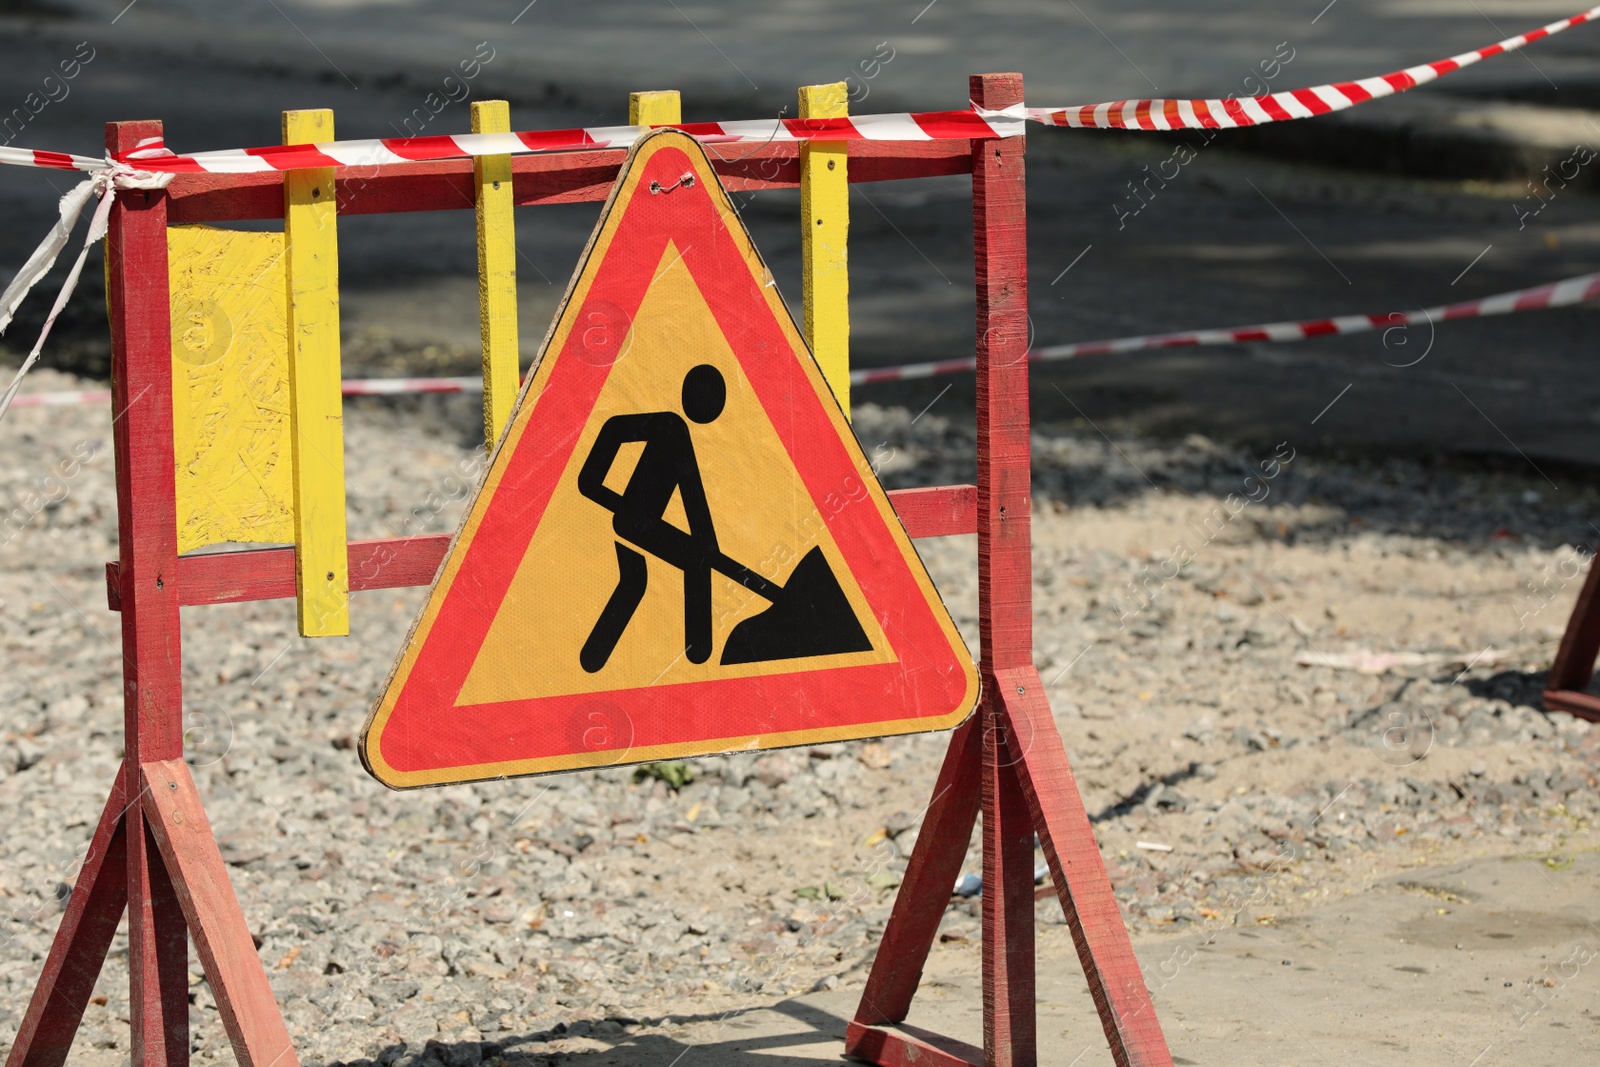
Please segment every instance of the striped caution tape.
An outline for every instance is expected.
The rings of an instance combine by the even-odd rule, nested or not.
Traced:
[[[52,406],[74,406],[110,402],[112,395],[109,390],[76,390],[26,394],[19,394],[12,400],[11,409]]]
[[[318,143],[221,150],[182,155],[171,152],[161,138],[146,138],[120,160],[144,171],[167,173],[243,173],[331,167],[359,167],[471,157],[628,147],[658,126],[614,126],[503,133],[459,134],[404,138],[360,139]],[[708,145],[852,140],[905,142],[943,139],[986,140],[1023,134],[1027,118],[1023,105],[1000,110],[967,110],[806,119],[772,119],[669,124]],[[106,160],[59,153],[0,147],[0,163],[56,169],[94,171],[106,168]]]
[[[1121,100],[1066,108],[1014,107],[811,119],[778,119],[672,124],[706,144],[765,143],[827,140],[925,141],[944,138],[983,140],[1023,134],[1028,121],[1061,127],[1149,130],[1244,127],[1321,115],[1394,94],[1599,18],[1600,6],[1470,52],[1375,77],[1242,98]],[[481,156],[627,147],[658,126],[614,126],[535,131],[353,140],[175,154],[158,137],[142,141],[119,161],[149,173],[244,173],[327,167],[358,167]],[[0,147],[0,164],[96,172],[106,168],[108,160],[56,152]]]
[[[1459,303],[1416,310],[1374,315],[1359,315],[1127,337],[1110,340],[1081,342],[1030,349],[1027,358],[1030,363],[1054,362],[1087,356],[1208,345],[1298,341],[1315,337],[1352,334],[1468,318],[1476,318],[1575,305],[1600,295],[1600,271],[1553,283]],[[976,359],[969,358],[851,371],[852,385],[916,379],[974,370]]]
[[[1474,300],[1405,312],[1371,315],[1359,315],[1127,337],[1117,339],[1073,343],[1030,349],[1027,358],[1030,363],[1053,362],[1088,356],[1175,348],[1265,342],[1286,342],[1326,336],[1345,335],[1471,318],[1477,318],[1576,305],[1600,296],[1600,271],[1536,287],[1512,291]],[[480,376],[445,377],[349,379],[341,383],[344,396],[374,396],[477,393],[484,387]],[[851,371],[852,386],[919,379],[975,370],[976,359],[968,358]],[[110,402],[108,390],[82,390],[18,395],[12,407],[62,406]]]
[[[1600,18],[1600,5],[1581,13],[1470,52],[1376,77],[1241,98],[1179,100],[1165,99],[1124,100],[1062,109],[1026,108],[1028,119],[1053,126],[1145,130],[1170,130],[1190,128],[1235,128],[1310,117],[1346,109],[1367,101],[1399,93],[1502,53],[1509,53],[1570,28]]]

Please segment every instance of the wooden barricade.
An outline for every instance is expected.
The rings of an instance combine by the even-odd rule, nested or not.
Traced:
[[[487,440],[503,429],[517,389],[514,207],[606,200],[626,150],[600,150],[243,174],[177,174],[166,190],[119,193],[107,241],[120,558],[107,566],[108,603],[122,614],[126,754],[6,1065],[56,1067],[64,1062],[122,913],[128,912],[133,1062],[148,1067],[179,1067],[188,1061],[187,937],[192,937],[240,1064],[291,1067],[298,1063],[183,755],[180,607],[298,596],[302,634],[348,633],[349,591],[430,584],[450,541],[445,535],[346,541],[338,364],[337,217],[477,207]],[[801,187],[807,336],[842,404],[848,404],[847,183],[970,173],[973,181],[978,351],[978,483],[892,492],[890,498],[912,538],[977,532],[984,697],[979,711],[956,732],[846,1046],[850,1056],[881,1064],[1035,1063],[1033,837],[1039,835],[1116,1063],[1158,1067],[1172,1064],[1032,659],[1024,139],[771,143],[715,163],[730,192]],[[903,1024],[980,809],[983,813],[985,1049],[962,1048]],[[191,276],[187,241],[210,240],[282,285],[283,296],[237,313],[252,333],[253,398],[286,397],[289,419],[263,421],[244,442],[198,435],[192,421],[206,402],[211,426],[234,394],[200,371],[213,363],[203,281]],[[263,473],[251,526],[178,526],[222,447]],[[1022,102],[1020,74],[973,76],[970,98],[991,109]],[[637,124],[679,123],[677,94],[635,94],[630,109]],[[163,132],[159,121],[109,124],[105,147],[117,157]],[[184,228],[282,217],[287,237],[220,231],[174,238]],[[287,113],[286,139],[331,139],[331,112]],[[802,116],[841,114],[842,85],[802,89]],[[290,529],[295,547],[185,554],[220,541],[282,539]],[[504,103],[474,104],[473,129],[499,133],[511,127]],[[194,331],[173,339],[174,309],[195,300]]]

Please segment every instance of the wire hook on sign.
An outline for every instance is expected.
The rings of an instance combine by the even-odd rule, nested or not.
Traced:
[[[651,181],[648,187],[650,195],[656,195],[662,193],[669,193],[678,188],[691,188],[695,183],[695,176],[691,173],[685,173],[675,182],[670,185],[664,186],[657,181]]]

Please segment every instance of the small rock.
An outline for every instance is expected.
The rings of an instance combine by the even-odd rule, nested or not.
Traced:
[[[12,745],[15,756],[15,767],[18,772],[26,771],[39,763],[48,751],[32,739],[27,737],[19,737]]]
[[[857,760],[865,766],[872,769],[879,770],[887,769],[893,762],[893,754],[891,749],[881,742],[871,742],[861,747],[857,754]]]
[[[753,769],[752,777],[763,784],[775,788],[791,780],[800,770],[799,761],[791,752],[780,750],[765,755],[756,760]]]
[[[897,839],[903,834],[915,828],[920,820],[920,816],[904,811],[898,811],[888,816],[884,821],[884,832],[889,839]]]

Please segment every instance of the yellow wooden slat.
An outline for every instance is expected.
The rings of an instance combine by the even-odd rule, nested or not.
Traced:
[[[644,125],[666,125],[682,123],[680,93],[675,90],[649,91],[629,93],[629,124],[637,126]]]
[[[222,230],[202,225],[168,229],[178,550],[182,552],[228,542],[290,542],[294,541],[289,367],[283,234]]]
[[[511,156],[505,155],[475,157],[476,216],[486,450],[491,451],[508,420],[520,387],[515,242]],[[507,101],[476,101],[470,106],[473,133],[508,133],[511,128]]]
[[[286,172],[284,180],[286,261],[292,421],[298,620],[302,636],[332,636],[349,634],[349,608],[340,355],[336,206],[333,168],[317,168]],[[334,140],[333,113],[328,109],[283,112],[283,142],[290,145]]]
[[[847,248],[849,212],[846,142],[807,141],[800,149],[801,176],[804,333],[824,376],[848,418],[850,412],[848,279]],[[848,113],[848,95],[845,82],[802,87],[799,91],[799,113],[802,118],[845,117]]]

